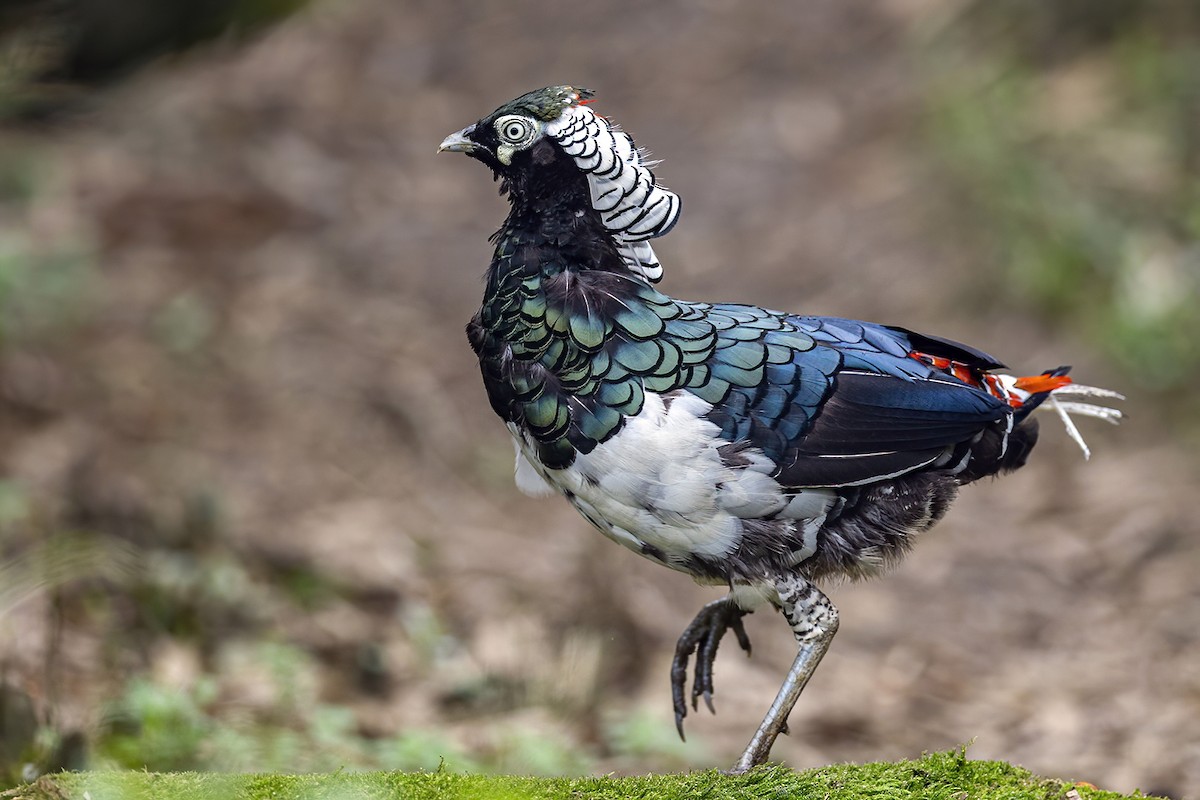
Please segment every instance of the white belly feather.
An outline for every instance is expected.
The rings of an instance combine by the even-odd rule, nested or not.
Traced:
[[[802,546],[794,551],[793,563],[799,563],[815,552],[817,531],[837,496],[829,489],[809,489],[786,493],[770,475],[775,464],[758,449],[741,449],[734,464],[722,458],[719,448],[730,443],[720,437],[718,427],[703,417],[712,406],[684,390],[664,395],[647,392],[642,413],[628,419],[619,433],[587,454],[579,454],[572,466],[557,471],[541,465],[524,434],[514,424],[509,426],[517,445],[517,486],[535,497],[559,491],[602,533],[637,552],[684,571],[691,556],[721,557],[736,549],[743,536],[743,520],[768,518],[794,520],[802,536]]]

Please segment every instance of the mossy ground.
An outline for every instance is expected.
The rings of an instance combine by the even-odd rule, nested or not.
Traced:
[[[825,800],[876,798],[919,798],[953,800],[984,798],[991,800],[1113,800],[1127,796],[1041,777],[1003,762],[968,760],[962,751],[926,755],[915,761],[830,766],[798,772],[774,765],[743,776],[728,776],[715,771],[633,777],[545,778],[473,775],[450,773],[358,772],[300,775],[193,773],[101,772],[61,773],[44,777],[34,783],[0,794],[6,800],[139,800],[143,798],[258,800],[380,798],[495,798],[502,800],[533,798],[640,798],[644,800],[752,798],[818,798]]]

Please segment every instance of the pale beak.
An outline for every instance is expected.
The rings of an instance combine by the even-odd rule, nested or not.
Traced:
[[[477,148],[476,144],[466,137],[467,135],[474,130],[474,124],[448,136],[442,141],[438,148],[438,153],[445,151],[468,153]]]

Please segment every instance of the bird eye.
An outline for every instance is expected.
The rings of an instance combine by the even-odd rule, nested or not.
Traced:
[[[509,115],[497,119],[495,125],[498,135],[502,142],[515,148],[522,148],[532,143],[537,132],[537,128],[533,120],[523,116]]]

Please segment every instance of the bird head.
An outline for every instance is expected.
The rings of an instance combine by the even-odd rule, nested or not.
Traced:
[[[587,107],[594,93],[579,87],[560,85],[535,90],[504,104],[480,120],[445,138],[437,151],[461,152],[482,162],[504,181],[502,191],[507,191],[515,204],[578,186],[585,212],[591,212],[611,236],[628,267],[652,282],[660,279],[662,270],[647,240],[666,234],[676,222],[681,205],[678,196],[658,184],[651,168],[657,163],[648,161],[629,135]]]
[[[501,176],[528,167],[523,161],[538,143],[545,141],[548,126],[563,117],[565,111],[589,101],[594,94],[586,89],[564,85],[548,87],[530,92],[501,106],[489,115],[444,139],[437,151],[462,152],[485,163]],[[515,166],[512,159],[522,153],[522,159]]]

